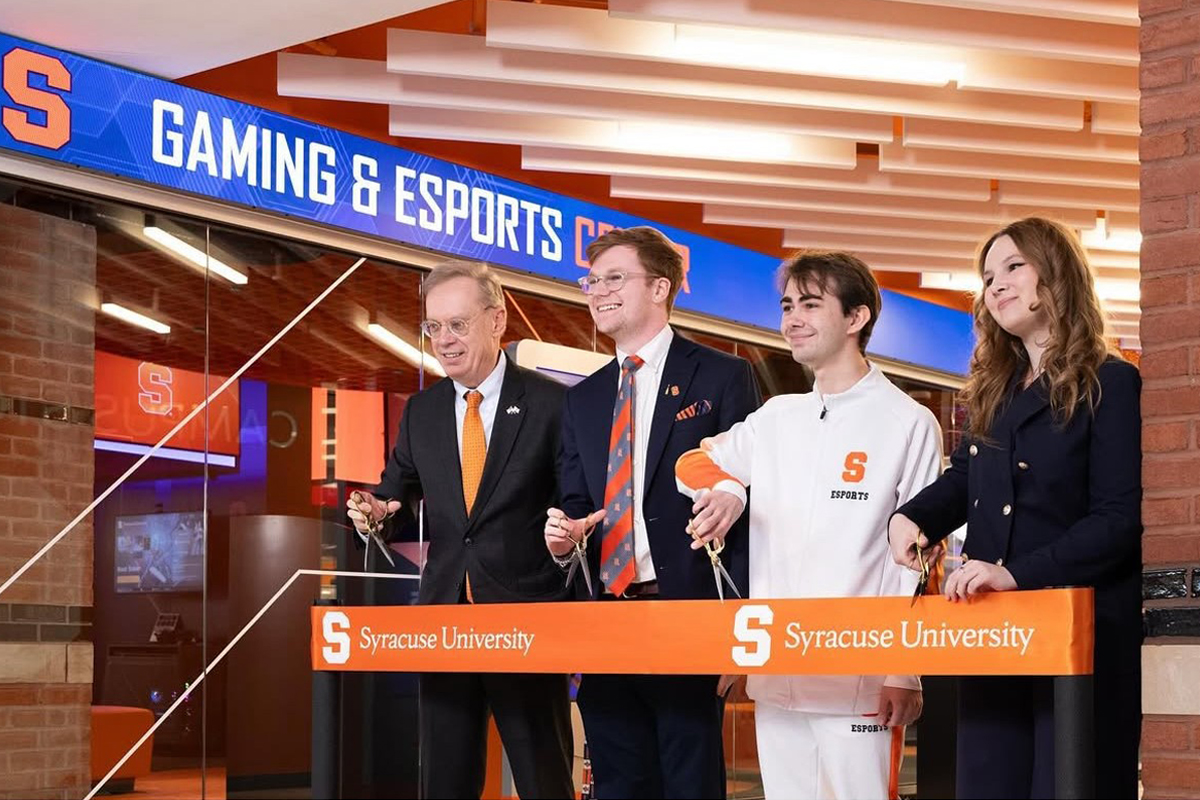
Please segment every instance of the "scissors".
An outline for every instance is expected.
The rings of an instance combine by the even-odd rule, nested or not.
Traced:
[[[741,600],[741,596],[734,582],[721,561],[720,554],[724,548],[724,539],[717,541],[715,545],[710,541],[704,542],[704,548],[711,561],[714,579],[719,598],[723,603],[725,598],[724,587],[726,583],[737,598]],[[697,538],[690,521],[686,531],[693,537]]]
[[[571,557],[571,561],[566,578],[565,587],[570,587],[576,572],[582,567],[582,571],[589,597],[594,595],[592,582],[590,576],[590,571],[586,566],[586,555],[587,541],[595,527],[594,525],[586,530],[578,541],[572,540],[574,549]]]
[[[921,567],[919,579],[910,604],[910,608],[914,605],[917,599],[925,594],[930,579],[931,569],[929,563],[926,559],[923,551],[917,545],[917,555]]]
[[[371,507],[369,503],[361,492],[355,490],[351,495],[351,499],[363,515],[366,526],[366,533],[369,540],[374,542],[391,566],[395,566],[391,552],[383,540],[383,522],[392,516],[394,512],[388,512],[381,520],[375,520],[370,513],[361,512],[363,506]],[[364,548],[364,560],[363,571],[367,571],[367,559],[370,547],[368,542],[368,546]]]

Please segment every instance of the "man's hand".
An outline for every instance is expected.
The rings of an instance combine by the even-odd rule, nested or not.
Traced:
[[[749,700],[746,690],[746,675],[722,675],[719,679],[717,687],[717,692],[718,696],[724,697],[728,703],[744,702]]]
[[[729,530],[743,512],[744,505],[741,499],[734,494],[720,490],[703,489],[697,495],[692,509],[693,517],[689,531],[694,539],[690,547],[694,550],[702,548],[705,543],[712,541],[723,541]]]
[[[951,602],[966,600],[973,595],[995,591],[1008,591],[1018,589],[1017,583],[1007,568],[982,561],[967,561],[950,575],[945,584],[943,592]]]
[[[881,691],[879,708],[877,720],[881,724],[891,727],[910,725],[920,717],[923,707],[923,695],[921,690],[908,689],[899,687],[884,686]]]
[[[352,491],[347,500],[347,514],[358,532],[364,536],[368,534],[371,526],[377,525],[388,516],[397,512],[402,504],[397,500],[381,501],[372,494],[364,491]]]
[[[589,535],[592,528],[604,518],[607,512],[603,509],[594,512],[583,519],[569,519],[561,509],[551,508],[547,512],[547,520],[544,531],[544,536],[547,548],[552,555],[560,557],[564,556]]]

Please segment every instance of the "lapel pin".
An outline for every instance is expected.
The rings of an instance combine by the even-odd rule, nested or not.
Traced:
[[[509,415],[520,414],[520,409],[518,406],[514,405],[506,408],[506,413]]]
[[[672,396],[678,396],[680,391],[678,385],[670,385],[670,392]]]

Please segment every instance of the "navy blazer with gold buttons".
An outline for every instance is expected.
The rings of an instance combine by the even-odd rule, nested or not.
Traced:
[[[1065,426],[1054,418],[1044,378],[1023,391],[1015,387],[1006,405],[999,410],[987,441],[964,438],[941,477],[898,510],[918,525],[931,541],[937,542],[966,522],[965,554],[1007,567],[1021,590],[1063,586],[1094,586],[1096,593],[1096,669],[1136,670],[1142,636],[1141,611],[1141,459],[1140,376],[1135,366],[1112,356],[1098,370],[1100,392],[1094,412],[1084,403]]]

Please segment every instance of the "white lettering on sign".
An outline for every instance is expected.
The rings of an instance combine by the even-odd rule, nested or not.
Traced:
[[[732,650],[733,661],[738,665],[745,667],[759,667],[766,664],[771,655],[771,633],[764,627],[772,624],[774,617],[772,609],[766,605],[747,605],[740,608],[735,615],[734,634],[736,639],[744,644],[734,646]],[[746,645],[754,645],[752,649]]]
[[[349,660],[351,640],[348,631],[350,627],[350,622],[346,614],[340,611],[328,611],[322,618],[322,633],[327,645],[322,648],[322,657],[329,664],[344,664]]]
[[[139,391],[138,400],[139,405],[144,412],[158,416],[170,415],[174,406],[173,389],[173,374],[171,368],[147,362],[140,362],[138,370]]]

